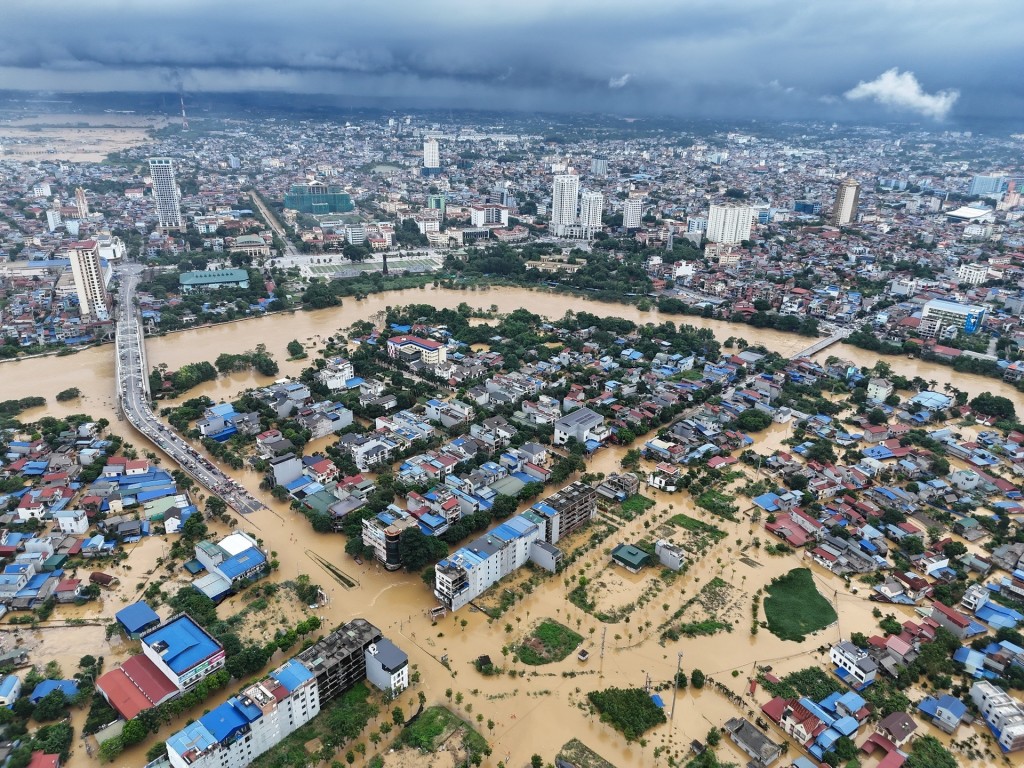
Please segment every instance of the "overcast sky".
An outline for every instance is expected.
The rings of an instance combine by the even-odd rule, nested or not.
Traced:
[[[797,117],[910,119],[951,123],[985,117],[1012,118],[1024,115],[1024,14],[1014,0],[710,0],[521,0],[507,3],[395,0],[0,0],[0,89],[59,91],[168,91],[181,81],[186,92],[273,91],[383,97],[414,106],[600,111],[626,114],[663,113],[697,117],[776,118]]]

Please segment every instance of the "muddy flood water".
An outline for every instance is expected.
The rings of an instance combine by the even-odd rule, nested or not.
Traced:
[[[343,552],[344,537],[315,533],[304,519],[260,490],[258,474],[243,470],[232,474],[268,504],[268,510],[237,520],[238,527],[260,537],[282,564],[269,579],[284,582],[304,573],[323,586],[330,602],[316,611],[330,628],[357,616],[367,618],[406,651],[421,677],[428,704],[446,703],[470,720],[494,721],[493,731],[477,726],[494,750],[484,765],[522,768],[536,752],[549,761],[566,741],[575,736],[620,768],[667,765],[668,754],[684,757],[692,740],[704,741],[709,728],[740,714],[752,718],[768,696],[760,690],[749,696],[748,683],[756,665],[770,665],[777,676],[822,661],[830,645],[851,632],[876,630],[866,587],[847,589],[842,580],[812,566],[820,593],[836,605],[840,621],[799,642],[782,641],[763,629],[754,637],[750,632],[753,593],[773,578],[806,563],[796,555],[770,556],[755,543],[769,541],[761,524],[724,522],[695,507],[688,496],[644,490],[656,506],[630,521],[614,518],[620,529],[557,576],[543,579],[497,621],[467,608],[432,625],[426,611],[437,603],[417,574],[389,573],[371,565],[358,565]],[[788,355],[808,345],[805,338],[699,318],[659,317],[657,312],[518,289],[458,291],[431,289],[386,293],[329,310],[296,313],[192,330],[147,341],[149,365],[165,363],[171,368],[196,360],[212,360],[221,352],[242,352],[264,342],[281,364],[281,376],[297,374],[308,361],[286,362],[285,344],[297,338],[313,353],[329,335],[362,319],[379,319],[386,307],[418,302],[453,308],[461,302],[505,312],[521,307],[557,320],[568,308],[619,316],[639,322],[669,320],[712,328],[720,340],[736,335]],[[113,347],[107,346],[60,358],[52,357],[0,364],[0,400],[45,394],[49,405],[23,414],[24,419],[81,412],[110,419],[112,429],[144,451],[156,450],[115,414]],[[672,679],[680,652],[683,671],[699,668],[742,702],[738,705],[711,683],[702,690],[661,691],[671,722],[646,733],[646,744],[630,744],[586,709],[586,693],[606,687],[661,686]],[[621,542],[678,532],[667,520],[678,512],[717,525],[727,535],[691,559],[690,569],[666,586],[653,568],[634,576],[609,565],[607,550]],[[105,639],[102,626],[83,626],[20,630],[5,625],[0,641],[32,647],[34,659],[56,658],[70,675],[83,654],[105,655],[108,669],[131,652],[130,645]],[[186,580],[157,566],[170,543],[162,536],[136,544],[125,566],[111,569],[122,583],[99,602],[79,608],[57,610],[53,618],[99,622],[139,596],[151,580],[169,578],[163,589],[171,592]],[[579,632],[591,657],[583,664],[574,653],[563,661],[533,668],[516,661],[513,648],[544,618],[554,619]],[[713,578],[725,583],[715,602],[698,600],[689,610],[699,619],[713,616],[733,629],[710,636],[661,643],[661,629],[683,604],[700,595]],[[951,381],[972,394],[988,390],[1021,401],[1020,394],[1000,381],[962,374],[918,360],[888,358],[895,371],[943,383]],[[256,374],[240,373],[197,387],[186,394],[228,401],[243,389],[270,382]],[[624,616],[618,623],[604,623],[569,602],[566,595],[584,575],[601,610]],[[589,472],[617,472],[624,451],[607,447],[590,459]],[[272,603],[265,619],[271,624],[295,621],[308,607]],[[481,676],[471,662],[484,653],[516,675]],[[876,362],[869,353],[841,344],[824,351],[867,366]],[[319,567],[313,554],[338,565],[358,585],[348,589]],[[781,444],[790,427],[777,424],[761,435],[755,449]],[[141,766],[150,741],[124,753],[113,765]],[[724,738],[719,757],[743,765],[748,760]],[[73,385],[83,392],[78,401],[56,403],[54,394]],[[93,764],[77,741],[70,768]],[[416,708],[414,689],[399,698],[407,714]],[[888,606],[902,620],[915,617],[912,609]],[[445,697],[449,688],[464,695],[460,706]],[[186,722],[183,717],[158,735],[163,739]],[[240,606],[236,598],[220,608],[223,616]],[[749,499],[735,496],[742,515],[749,511]],[[642,595],[650,595],[641,608],[629,608]],[[76,734],[85,713],[75,712]],[[942,735],[922,722],[921,731]],[[792,744],[788,760],[801,753]],[[225,694],[203,706],[213,707]]]

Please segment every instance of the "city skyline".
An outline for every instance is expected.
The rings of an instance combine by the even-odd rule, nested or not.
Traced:
[[[60,15],[41,17],[26,0],[14,0],[5,6],[5,45],[0,53],[0,89],[48,92],[267,92],[334,95],[356,103],[385,98],[412,108],[467,108],[686,115],[691,117],[816,118],[847,120],[895,119],[955,122],[982,119],[1011,119],[1024,112],[1024,87],[1014,75],[1024,62],[1019,44],[1022,23],[993,1],[979,3],[967,17],[946,0],[923,7],[916,3],[814,4],[800,9],[778,3],[644,2],[623,16],[618,6],[571,3],[556,10],[539,3],[524,3],[499,28],[491,17],[461,3],[451,3],[448,14],[414,4],[381,12],[363,7],[357,15],[301,2],[286,15],[270,4],[225,5],[203,9],[205,30],[228,29],[234,34],[213,37],[194,24],[199,4],[156,2],[125,15],[112,0],[63,9]],[[116,13],[117,21],[100,36],[82,38],[81,28]],[[430,33],[442,15],[458,40]],[[244,42],[273,30],[273,45],[252,46]],[[580,24],[568,39],[560,20],[571,16]]]

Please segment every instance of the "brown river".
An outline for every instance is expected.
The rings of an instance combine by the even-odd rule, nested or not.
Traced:
[[[683,759],[693,738],[703,741],[709,728],[739,714],[748,715],[767,699],[761,690],[749,697],[746,685],[755,665],[771,665],[777,675],[821,661],[820,649],[853,632],[875,628],[865,588],[852,592],[840,580],[814,567],[821,594],[837,604],[841,620],[799,643],[779,640],[765,630],[750,636],[751,600],[758,587],[804,562],[794,555],[773,558],[754,546],[753,538],[768,539],[761,525],[715,521],[683,495],[644,491],[658,502],[653,509],[621,527],[602,547],[651,536],[665,519],[680,512],[718,524],[729,534],[642,608],[629,613],[629,623],[604,624],[567,602],[567,580],[583,575],[606,588],[598,594],[602,609],[622,608],[657,580],[656,569],[633,576],[608,565],[607,549],[593,549],[557,578],[548,578],[495,622],[467,608],[432,625],[425,611],[436,602],[418,577],[357,565],[343,553],[343,538],[314,533],[306,522],[259,490],[259,476],[243,470],[232,474],[272,507],[239,521],[239,526],[262,538],[282,563],[272,580],[287,580],[305,572],[325,587],[331,602],[317,611],[330,627],[361,615],[377,625],[406,651],[421,676],[428,703],[446,703],[445,689],[461,691],[466,699],[456,709],[473,722],[478,714],[495,723],[493,731],[478,726],[495,751],[484,765],[522,768],[536,752],[548,760],[574,735],[620,768],[666,765],[669,753]],[[570,308],[646,322],[669,320],[713,329],[720,341],[732,335],[789,355],[809,344],[803,337],[699,318],[660,315],[633,307],[518,289],[459,291],[429,288],[382,294],[327,310],[300,312],[196,329],[147,341],[148,364],[166,363],[171,369],[190,361],[215,359],[220,352],[241,352],[263,342],[281,363],[281,376],[297,374],[308,361],[286,362],[285,344],[296,338],[312,352],[328,336],[360,319],[378,319],[386,307],[418,302],[453,308],[460,303],[507,312],[521,307],[556,320]],[[49,405],[25,413],[23,419],[82,412],[109,419],[113,429],[144,450],[154,450],[115,413],[113,347],[105,346],[66,357],[47,357],[1,364],[0,399],[45,395]],[[685,672],[698,668],[744,699],[739,708],[712,686],[679,691],[672,722],[648,732],[646,746],[631,744],[586,711],[586,692],[610,686],[656,686],[673,678],[679,652]],[[104,640],[102,627],[73,627],[2,633],[6,646],[16,642],[33,649],[33,659],[56,658],[70,675],[84,653],[104,654],[109,665],[129,653],[125,645]],[[731,584],[731,598],[718,617],[735,624],[731,632],[659,644],[657,626],[715,576]],[[502,656],[502,648],[520,642],[533,624],[547,616],[577,629],[592,657],[584,664],[573,655],[558,663],[532,668]],[[167,542],[155,537],[137,545],[126,565],[112,568],[122,585],[95,604],[56,613],[59,618],[107,619],[164,572],[154,570]],[[916,359],[886,358],[897,372],[955,385],[973,395],[987,390],[1021,402],[1020,393],[1000,381],[964,374]],[[265,377],[243,372],[194,388],[186,397],[207,394],[215,400],[230,399],[244,388],[269,383]],[[482,677],[471,664],[481,653],[526,675]],[[335,563],[359,583],[347,590],[316,565],[307,553],[314,552]],[[623,451],[611,448],[600,451],[589,463],[591,472],[616,472]],[[818,356],[835,355],[870,367],[875,361],[869,352],[838,344]],[[149,741],[122,754],[115,766],[142,766]],[[775,425],[758,440],[762,449],[785,438],[788,427]],[[719,749],[721,759],[745,765],[746,758],[725,739]],[[79,387],[83,397],[68,403],[56,403],[53,395],[67,387]],[[277,605],[268,619],[292,622],[296,606]],[[77,738],[70,768],[93,764]],[[407,713],[415,709],[415,691],[399,700]],[[914,617],[909,609],[890,607],[901,619]],[[666,714],[672,710],[672,691],[665,690]],[[182,725],[183,719],[160,733],[162,739]],[[745,512],[750,501],[737,495],[737,503]],[[77,733],[85,713],[74,713]],[[443,654],[450,658],[450,670],[439,662]]]

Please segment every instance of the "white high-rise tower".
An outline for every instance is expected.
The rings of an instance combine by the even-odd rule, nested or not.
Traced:
[[[570,228],[577,223],[577,204],[579,193],[579,176],[575,174],[556,174],[553,180],[552,205],[550,223],[549,228],[552,234],[559,237],[566,236]]]
[[[183,230],[183,222],[180,205],[180,192],[176,183],[172,158],[153,158],[149,160],[150,172],[153,182],[153,187],[160,227],[165,230]]]
[[[109,320],[110,300],[99,254],[98,244],[93,240],[71,243],[69,250],[69,255],[75,286],[79,301],[80,311],[83,319],[96,320]]]
[[[852,178],[846,178],[840,183],[837,193],[832,222],[836,227],[851,223],[856,215],[859,200],[860,184]]]
[[[643,199],[640,197],[635,197],[631,196],[624,201],[623,208],[623,228],[628,229],[639,229],[642,223],[643,209]]]
[[[584,190],[581,195],[579,223],[583,229],[583,237],[592,238],[595,232],[602,228],[602,217],[604,202],[604,197],[602,193],[594,190]]]
[[[439,144],[435,138],[427,138],[423,144],[423,167],[432,169],[440,167]]]
[[[706,236],[710,242],[726,244],[737,244],[745,240],[749,239],[754,217],[754,209],[749,206],[712,204],[710,208]]]

